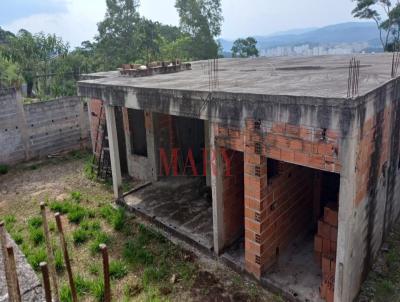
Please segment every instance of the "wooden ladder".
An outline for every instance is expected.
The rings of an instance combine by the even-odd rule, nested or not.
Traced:
[[[97,126],[97,130],[94,151],[95,155],[93,159],[93,167],[96,171],[97,178],[104,180],[110,179],[112,176],[111,166],[110,153],[108,139],[106,119],[103,116],[104,112],[104,108],[103,103],[100,108],[99,121]],[[102,136],[99,136],[101,132]]]

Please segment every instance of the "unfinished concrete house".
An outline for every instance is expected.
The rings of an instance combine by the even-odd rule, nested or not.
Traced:
[[[107,138],[115,197],[128,208],[202,249],[214,253],[237,270],[249,273],[270,288],[281,290],[287,298],[303,301],[353,301],[386,235],[399,215],[400,174],[399,145],[400,128],[399,83],[391,54],[374,55],[361,55],[349,66],[350,56],[334,56],[303,58],[222,59],[217,62],[195,62],[190,65],[171,64],[148,68],[146,72],[137,72],[135,66],[125,66],[122,70],[89,75],[79,83],[79,93],[90,100],[92,125],[97,125],[104,115],[107,123]],[[123,174],[144,181],[144,185],[124,196],[121,187]]]

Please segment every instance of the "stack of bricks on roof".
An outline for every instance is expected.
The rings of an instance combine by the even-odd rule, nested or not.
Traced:
[[[218,256],[231,266],[252,276],[268,287],[279,291],[287,298],[302,301],[351,301],[356,297],[385,237],[399,217],[400,171],[400,80],[392,75],[392,56],[387,54],[357,55],[359,61],[358,94],[347,97],[350,56],[335,56],[290,58],[220,59],[216,70],[210,71],[209,61],[192,62],[190,70],[142,77],[124,77],[117,71],[85,75],[78,88],[80,95],[91,99],[89,107],[92,129],[97,127],[96,113],[104,105],[107,124],[115,197],[128,208],[146,217],[166,229]],[[124,173],[152,184],[147,189],[139,188],[126,196],[121,195],[121,180]],[[150,197],[152,185],[162,195],[163,191],[158,183],[170,183],[166,196]],[[199,190],[185,190],[185,185],[194,175],[198,176]],[[210,72],[218,73],[218,85],[210,85]],[[194,211],[190,202],[207,199]],[[332,220],[332,208],[337,210],[337,227]],[[209,235],[212,220],[212,243]]]
[[[191,69],[191,63],[182,63],[178,60],[171,62],[164,62],[166,61],[158,62],[154,62],[147,65],[133,64],[125,64],[120,68],[118,70],[122,76],[138,77],[149,76],[159,74],[165,74],[177,72]]]

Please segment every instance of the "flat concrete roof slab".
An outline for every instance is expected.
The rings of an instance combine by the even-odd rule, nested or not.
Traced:
[[[302,96],[334,98],[347,98],[347,92],[349,69],[349,63],[353,55],[336,55],[334,56],[259,58],[251,59],[220,59],[218,64],[219,68],[218,77],[219,86],[213,91],[236,93],[243,93],[267,95],[279,95]],[[138,78],[134,78],[122,76],[115,71],[98,73],[83,76],[92,79],[79,82],[84,86],[93,85],[125,87],[193,91],[206,92],[210,90],[210,82],[208,61],[198,61],[192,63],[192,70],[169,74],[164,74]],[[379,54],[357,54],[353,56],[360,61],[359,95],[363,95],[381,86],[391,79],[392,54],[386,53]]]

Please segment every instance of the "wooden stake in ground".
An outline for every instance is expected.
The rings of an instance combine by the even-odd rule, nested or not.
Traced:
[[[6,249],[7,243],[7,239],[3,221],[1,221],[0,224],[0,240],[1,250],[3,257],[3,262],[5,275],[7,286],[9,297],[11,301],[14,299],[13,294],[11,282],[11,275],[10,271],[8,258],[7,253],[7,247]]]
[[[109,266],[109,262],[107,246],[104,244],[100,244],[99,246],[101,250],[102,254],[103,262],[103,270],[104,280],[105,292],[104,301],[107,302],[111,302],[111,292],[110,283]]]
[[[45,294],[45,298],[46,302],[52,302],[51,289],[49,277],[49,273],[48,269],[47,264],[46,262],[41,262],[40,265],[43,278],[43,285]]]
[[[77,294],[73,278],[72,270],[69,257],[67,246],[64,235],[62,225],[60,214],[61,213],[56,213],[55,216],[57,226],[60,239],[60,244],[63,252],[65,264],[67,269],[69,283],[72,295],[72,298],[73,302],[77,302]]]
[[[13,298],[10,302],[21,302],[21,296],[19,286],[17,271],[14,253],[13,247],[11,246],[7,246],[7,254],[11,276],[11,284],[13,295],[12,293]]]
[[[54,295],[54,301],[57,302],[59,301],[59,294],[58,287],[56,270],[54,257],[53,250],[51,244],[50,236],[47,219],[46,212],[46,208],[45,203],[42,202],[40,205],[41,210],[42,220],[45,238],[46,247],[47,251],[48,269],[49,270],[53,285]]]

